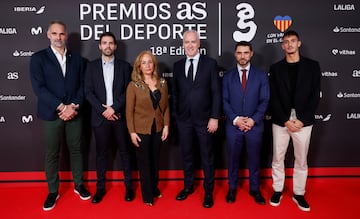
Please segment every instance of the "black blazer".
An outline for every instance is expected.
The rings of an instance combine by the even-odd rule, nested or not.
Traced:
[[[312,125],[315,120],[314,116],[320,99],[320,82],[321,76],[320,67],[318,62],[301,56],[300,58],[298,70],[297,82],[295,90],[294,103],[298,119],[304,123],[304,126]],[[284,59],[272,65],[269,72],[270,76],[269,80],[270,84],[270,111],[273,123],[274,123],[283,127],[285,122],[289,120],[291,108],[290,80],[286,60]]]
[[[185,64],[186,58],[184,58],[174,64],[173,69],[172,96],[172,102],[175,113],[176,119],[182,121],[189,119],[200,125],[206,125],[211,117],[219,120],[221,111],[221,83],[218,71],[217,63],[214,59],[201,55],[200,56],[194,82],[191,84],[187,81],[185,73]]]
[[[99,126],[106,119],[101,115],[106,109],[101,105],[106,103],[106,92],[102,66],[102,59],[100,58],[90,62],[89,61],[87,68],[85,76],[85,94],[86,98],[92,106],[91,121],[92,126],[95,127]],[[116,114],[121,115],[121,119],[125,119],[125,109],[126,89],[128,84],[130,80],[130,76],[132,68],[129,63],[115,58],[114,65],[113,95],[113,104],[111,107],[115,110]]]
[[[38,98],[37,109],[37,114],[40,119],[52,121],[58,118],[57,108],[61,103],[68,104],[74,103],[82,106],[84,98],[84,75],[86,64],[86,60],[79,55],[70,51],[67,51],[66,56],[66,72],[64,77],[59,63],[54,53],[50,47],[46,48],[33,54],[30,61],[30,77],[33,89]]]

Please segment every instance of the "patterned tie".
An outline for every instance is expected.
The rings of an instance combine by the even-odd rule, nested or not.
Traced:
[[[246,87],[246,71],[248,70],[245,69],[240,70],[242,71],[242,90],[245,91]]]
[[[190,83],[191,82],[192,84],[193,80],[193,59],[189,59],[190,63],[190,65],[188,71],[187,77]]]

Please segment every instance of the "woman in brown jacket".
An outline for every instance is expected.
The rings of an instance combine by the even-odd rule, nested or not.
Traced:
[[[140,181],[143,200],[147,205],[152,206],[154,197],[162,197],[159,188],[158,190],[159,171],[158,167],[161,141],[163,141],[168,137],[170,116],[168,102],[168,88],[165,79],[159,77],[157,67],[157,62],[153,54],[149,51],[142,51],[137,57],[134,63],[134,68],[132,74],[132,80],[127,87],[126,98],[126,115],[127,125],[131,138],[132,142],[136,147],[137,162],[140,173]]]

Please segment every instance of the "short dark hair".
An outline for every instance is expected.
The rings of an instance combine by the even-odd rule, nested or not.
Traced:
[[[52,25],[57,24],[58,24],[64,27],[65,32],[67,28],[65,23],[59,20],[53,20],[49,23],[48,30],[49,30]]]
[[[299,35],[296,31],[292,30],[289,30],[285,32],[282,38],[283,39],[286,37],[292,36],[296,36],[298,39],[299,41],[300,39]]]
[[[250,42],[246,41],[242,41],[238,42],[235,46],[235,50],[236,52],[237,47],[242,46],[248,46],[250,49],[250,51],[254,51],[252,49],[252,44]]]
[[[112,37],[114,41],[115,46],[117,44],[115,35],[111,32],[105,32],[100,35],[99,44],[101,44],[101,41],[103,37],[108,36]]]

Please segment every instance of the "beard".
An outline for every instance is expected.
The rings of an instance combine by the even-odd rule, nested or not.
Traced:
[[[102,50],[104,51],[102,52],[104,56],[113,56],[114,55],[114,51],[110,49],[104,49],[106,50]]]

